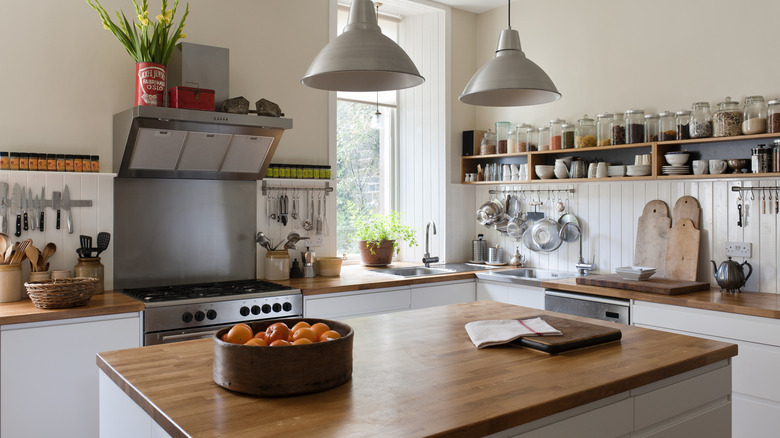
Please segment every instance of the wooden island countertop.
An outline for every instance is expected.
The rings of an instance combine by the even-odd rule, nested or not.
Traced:
[[[621,341],[550,356],[523,348],[505,347],[476,350],[463,327],[468,321],[523,318],[550,312],[488,301],[481,301],[346,320],[355,330],[352,380],[341,386],[318,394],[281,398],[261,398],[234,393],[216,385],[212,379],[213,343],[208,339],[101,353],[97,358],[98,367],[151,418],[173,437],[337,436],[342,437],[391,436],[481,436],[501,431],[725,360],[737,354],[737,345],[560,314],[567,318],[618,328],[624,333]],[[313,363],[312,367],[328,365]]]
[[[100,294],[94,294],[88,304],[84,306],[61,309],[41,309],[35,306],[29,298],[14,302],[0,303],[0,325],[50,321],[86,317],[108,315],[143,311],[145,307],[142,302],[118,292],[108,291]]]

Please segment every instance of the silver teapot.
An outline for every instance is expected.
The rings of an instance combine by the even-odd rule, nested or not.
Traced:
[[[745,284],[752,273],[752,266],[746,261],[740,264],[732,260],[730,256],[729,256],[727,261],[722,262],[719,267],[716,267],[716,263],[712,259],[713,273],[717,283],[721,288],[721,293],[724,289],[728,292],[740,292],[740,290]],[[744,267],[746,264],[749,269],[747,275],[744,275]]]

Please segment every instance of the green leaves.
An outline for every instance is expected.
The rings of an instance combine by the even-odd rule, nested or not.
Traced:
[[[368,243],[373,243],[378,245],[384,240],[394,240],[394,249],[397,254],[400,251],[399,246],[399,241],[407,241],[410,247],[417,245],[415,236],[416,232],[412,227],[403,225],[400,219],[400,213],[394,211],[386,215],[375,213],[367,217],[365,216],[358,218],[356,225],[356,230],[354,236],[357,240],[364,240]]]
[[[148,0],[142,0],[140,5],[136,0],[132,0],[137,23],[128,21],[124,13],[116,12],[118,25],[114,22],[98,0],[85,0],[100,16],[103,26],[113,34],[125,48],[129,55],[137,62],[153,62],[165,65],[169,63],[174,48],[177,42],[185,36],[182,30],[185,24],[185,20],[190,11],[188,3],[185,12],[172,35],[171,32],[179,1],[175,0],[172,10],[167,10],[167,0],[162,0],[161,14],[156,18],[156,22],[148,18]]]

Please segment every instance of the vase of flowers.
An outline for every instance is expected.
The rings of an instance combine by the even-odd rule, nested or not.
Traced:
[[[167,67],[176,43],[187,35],[182,32],[189,9],[188,3],[178,25],[173,25],[179,0],[175,0],[172,9],[167,9],[168,0],[162,0],[160,14],[153,19],[148,18],[148,0],[141,0],[140,5],[137,0],[132,0],[137,21],[129,21],[123,12],[116,11],[117,23],[113,21],[108,13],[97,0],[85,0],[100,16],[104,28],[112,32],[136,63],[135,96],[135,105],[164,106],[167,74]]]

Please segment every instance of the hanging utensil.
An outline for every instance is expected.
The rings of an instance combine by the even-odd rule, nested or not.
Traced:
[[[97,236],[97,253],[94,257],[99,257],[102,252],[108,248],[111,236],[109,232],[100,232]]]
[[[303,224],[303,229],[306,231],[311,231],[314,227],[313,223],[311,218],[313,214],[313,198],[310,194],[308,188],[306,191],[306,206],[307,210],[306,215],[306,219]]]
[[[288,206],[288,197],[285,192],[280,198],[281,198],[280,204],[281,208],[280,214],[281,218],[281,222],[283,226],[286,226],[288,222],[287,214],[288,214],[287,210]]]
[[[316,223],[315,228],[316,226],[315,234],[318,235],[322,235],[322,225],[323,225],[321,213],[321,208],[322,198],[321,194],[319,195],[318,196],[318,203],[317,214]]]
[[[268,251],[272,251],[272,248],[271,241],[267,236],[266,237],[262,231],[258,231],[256,238],[256,242],[262,246]]]
[[[567,197],[565,206],[566,212],[559,218],[558,222],[560,226],[563,231],[562,237],[563,241],[568,242],[572,242],[576,241],[578,237],[576,232],[571,231],[568,227],[564,228],[565,223],[572,223],[580,227],[579,219],[570,211],[569,198]]]
[[[323,235],[326,236],[328,235],[328,231],[329,227],[327,219],[327,197],[325,193],[323,196]]]

